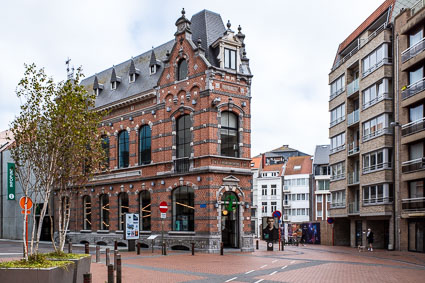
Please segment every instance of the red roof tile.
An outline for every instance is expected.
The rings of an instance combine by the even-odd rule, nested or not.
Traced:
[[[283,167],[283,164],[274,164],[270,165],[265,165],[265,166],[262,171],[278,171],[279,173],[279,175],[281,175]]]
[[[299,156],[297,157],[290,157],[287,162],[285,172],[285,176],[289,175],[304,174],[311,174],[312,172],[312,157],[310,156]],[[299,166],[302,168],[298,169],[293,168],[297,166],[297,168]]]

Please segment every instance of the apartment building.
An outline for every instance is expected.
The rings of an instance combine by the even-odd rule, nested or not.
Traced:
[[[312,221],[326,221],[328,217],[331,199],[331,195],[329,189],[330,178],[329,155],[330,145],[318,145],[316,147],[313,159],[313,183],[312,214]]]
[[[425,95],[425,75],[424,71],[425,65],[425,14],[424,1],[419,1],[402,11],[395,19],[394,24],[395,67],[397,71],[395,89],[397,96],[394,115],[395,135],[396,142],[395,153],[397,165],[395,179],[395,183],[398,188],[395,206],[396,210],[396,230],[400,232],[396,245],[405,250],[420,252],[425,252],[425,194],[424,190],[425,174],[425,117],[424,113]]]

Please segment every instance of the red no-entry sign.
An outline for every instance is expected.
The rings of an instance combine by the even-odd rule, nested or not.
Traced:
[[[166,213],[168,210],[168,206],[166,202],[164,201],[163,200],[160,204],[159,208],[161,213]]]

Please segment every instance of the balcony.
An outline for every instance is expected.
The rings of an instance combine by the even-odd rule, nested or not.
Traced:
[[[284,200],[283,202],[283,206],[287,208],[287,207],[291,207],[291,204],[289,200]]]
[[[357,77],[357,79],[353,81],[349,84],[347,86],[347,97],[351,97],[350,96],[358,91],[359,91],[359,80]]]
[[[174,169],[176,173],[184,173],[189,172],[190,165],[190,161],[189,158],[180,158],[175,160],[174,161]]]
[[[424,6],[425,2],[424,0],[420,0],[414,4],[411,8],[411,16],[412,16],[416,13]]]
[[[330,127],[332,127],[337,124],[345,120],[345,116],[345,115],[338,118],[333,121],[330,122]]]
[[[331,100],[338,96],[345,91],[345,88],[344,87],[340,88],[342,89],[336,90],[336,92],[330,94],[330,100]]]
[[[408,213],[421,212],[425,212],[425,197],[417,197],[419,198],[414,198],[402,199],[402,211]]]
[[[402,63],[404,63],[410,59],[414,57],[420,53],[425,49],[425,38],[423,38],[417,43],[410,47],[404,51],[403,51],[401,55],[402,59]]]
[[[392,134],[392,129],[388,127],[384,128],[381,128],[363,136],[362,138],[363,142],[367,141],[373,138],[386,134]]]
[[[382,66],[387,64],[391,64],[392,62],[392,58],[383,58],[382,60],[373,65],[369,67],[369,69],[363,71],[362,74],[362,78],[364,78],[366,77]]]
[[[331,175],[330,180],[330,181],[334,181],[341,180],[345,178],[345,173],[341,173],[339,174]]]
[[[382,163],[377,163],[369,166],[367,167],[363,167],[362,172],[363,174],[370,173],[380,170],[386,169],[390,169],[392,168],[391,165],[392,165],[391,162],[380,162]]]
[[[423,170],[425,169],[425,157],[407,161],[402,163],[402,173],[408,173]]]
[[[392,99],[392,95],[390,95],[390,93],[385,92],[387,93],[380,93],[374,98],[366,102],[362,105],[362,109],[364,110],[372,106],[385,99]]]
[[[425,130],[425,118],[423,118],[409,123],[402,126],[402,135],[403,137],[411,135],[421,131]]]
[[[345,149],[345,144],[334,148],[332,148],[330,150],[330,154],[331,154],[341,151]]]
[[[348,175],[348,185],[354,185],[359,184],[359,172],[350,172]]]
[[[345,202],[332,202],[330,206],[330,208],[345,208],[346,205]]]
[[[424,90],[425,86],[425,78],[422,78],[422,79],[404,88],[403,86],[402,91],[402,99],[404,100],[415,95],[416,94]]]
[[[392,202],[392,198],[388,197],[374,197],[376,198],[364,199],[363,200],[363,205],[373,205],[386,204],[390,204]]]
[[[348,144],[348,156],[351,156],[359,153],[359,149],[358,142],[359,141],[355,142],[354,141]]]
[[[356,110],[352,112],[353,113],[348,114],[347,121],[348,126],[350,126],[359,122],[359,109]]]
[[[359,202],[351,202],[350,204],[349,202],[348,213],[349,214],[359,214]]]

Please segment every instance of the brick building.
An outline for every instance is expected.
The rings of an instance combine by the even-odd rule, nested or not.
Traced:
[[[71,190],[69,194],[72,205],[69,237],[76,243],[110,244],[117,238],[121,245],[128,245],[123,238],[123,215],[128,212],[140,214],[140,243],[150,245],[149,236],[161,234],[159,203],[166,200],[169,208],[164,224],[166,245],[172,249],[188,249],[193,241],[197,250],[218,253],[221,241],[227,247],[237,248],[247,252],[253,250],[250,215],[251,194],[250,147],[250,130],[251,75],[244,42],[245,36],[239,27],[237,32],[232,31],[230,21],[226,29],[219,14],[204,10],[192,16],[191,20],[186,19],[184,9],[181,16],[176,22],[177,29],[172,40],[129,60],[91,76],[81,82],[88,90],[97,93],[96,110],[108,110],[109,114],[104,119],[99,130],[108,159],[108,171],[95,176],[85,189]]]

